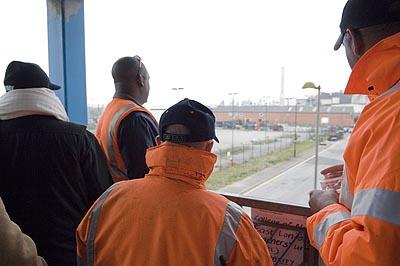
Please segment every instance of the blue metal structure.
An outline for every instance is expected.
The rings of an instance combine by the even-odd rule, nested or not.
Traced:
[[[87,125],[87,108],[86,85],[85,54],[84,9],[84,0],[47,0],[48,43],[49,69],[49,74],[52,81],[62,87],[57,93],[65,107],[71,121],[81,124]]]

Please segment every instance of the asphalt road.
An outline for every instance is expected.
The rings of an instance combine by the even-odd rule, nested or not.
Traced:
[[[278,175],[264,182],[244,193],[244,195],[269,200],[300,205],[308,206],[308,193],[313,189],[314,183],[314,167],[315,157],[312,156]],[[319,153],[318,172],[327,167],[337,164],[342,163],[342,155],[348,138],[345,139],[338,141],[325,150]],[[317,188],[320,188],[319,180],[317,181]],[[318,174],[318,179],[320,178],[321,174]]]

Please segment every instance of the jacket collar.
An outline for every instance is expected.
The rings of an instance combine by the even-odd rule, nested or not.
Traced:
[[[160,176],[164,176],[168,178],[185,182],[199,188],[204,188],[206,181],[211,174],[214,168],[214,165],[217,159],[215,154],[205,151],[194,149],[181,145],[165,142],[162,144],[148,149],[146,155],[146,162],[150,170],[148,176],[156,175]]]
[[[373,98],[383,93],[400,81],[400,32],[381,41],[371,48],[362,56],[354,67],[345,90],[345,94],[364,94]]]

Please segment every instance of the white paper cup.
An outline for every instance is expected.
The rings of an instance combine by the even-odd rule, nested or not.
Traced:
[[[323,178],[322,178],[320,182],[322,191],[323,190],[340,190],[341,186],[342,177],[333,178],[327,179],[325,177]]]

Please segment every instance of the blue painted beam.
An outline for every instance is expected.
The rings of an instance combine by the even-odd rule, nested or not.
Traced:
[[[52,81],[62,87],[57,93],[65,107],[71,121],[85,125],[87,124],[87,108],[86,85],[85,54],[84,9],[84,0],[47,0],[48,43],[49,67],[49,74]]]

